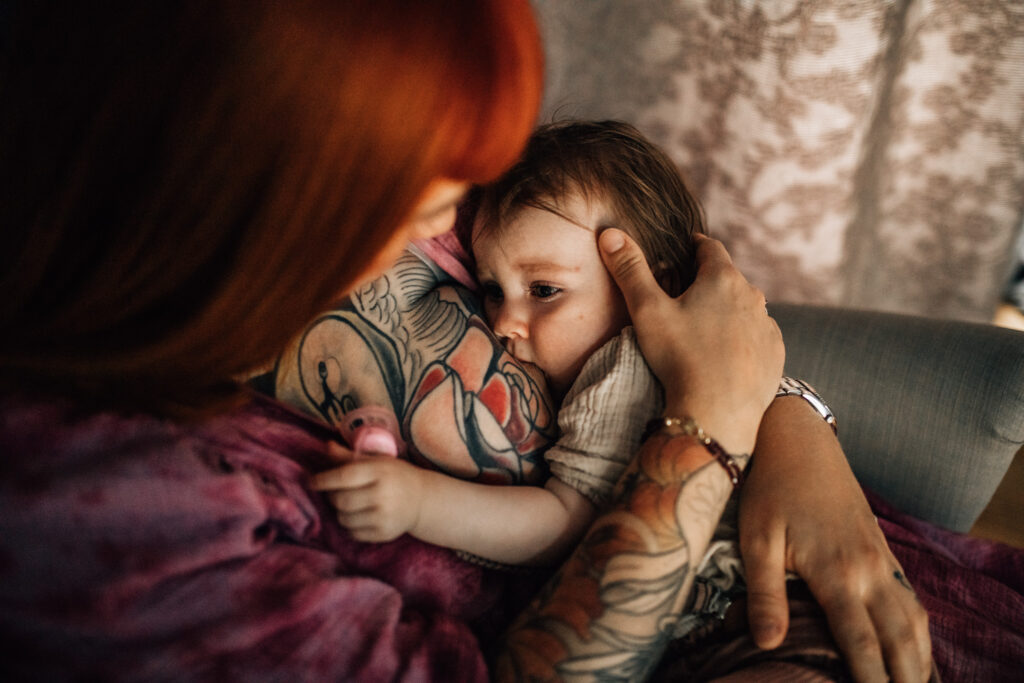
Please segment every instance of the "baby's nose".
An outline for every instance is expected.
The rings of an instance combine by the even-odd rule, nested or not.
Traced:
[[[503,305],[493,313],[492,328],[496,336],[507,346],[508,340],[517,338],[524,339],[528,337],[528,325],[525,317],[520,314],[513,306]]]

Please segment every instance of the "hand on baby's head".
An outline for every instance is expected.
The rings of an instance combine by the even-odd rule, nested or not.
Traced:
[[[627,236],[609,231],[601,238],[603,254],[631,309],[639,345],[648,363],[665,388],[667,414],[692,416],[730,452],[751,453],[762,415],[775,394],[782,372],[784,349],[779,328],[766,312],[763,294],[737,271],[720,241],[699,237],[700,278],[678,298],[669,297],[658,285],[637,245]]]

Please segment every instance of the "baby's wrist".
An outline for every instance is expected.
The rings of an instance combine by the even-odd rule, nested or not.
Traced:
[[[405,491],[406,503],[410,509],[407,532],[420,539],[423,532],[422,525],[428,524],[429,512],[424,516],[424,508],[425,492],[431,488],[431,476],[444,477],[445,475],[415,466],[407,463],[411,476],[410,480],[411,486]]]

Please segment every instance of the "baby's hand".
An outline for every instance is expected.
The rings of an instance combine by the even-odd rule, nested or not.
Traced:
[[[356,455],[351,462],[335,469],[323,472],[313,477],[312,488],[325,493],[328,500],[337,510],[337,517],[341,525],[348,529],[356,540],[367,542],[381,542],[388,541],[414,529],[418,520],[423,492],[422,470],[404,460]]]

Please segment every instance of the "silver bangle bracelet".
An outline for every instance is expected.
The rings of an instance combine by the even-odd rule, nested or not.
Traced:
[[[798,396],[804,399],[825,421],[832,429],[834,433],[838,434],[837,420],[829,407],[813,387],[804,381],[783,376],[775,397],[788,396]]]

